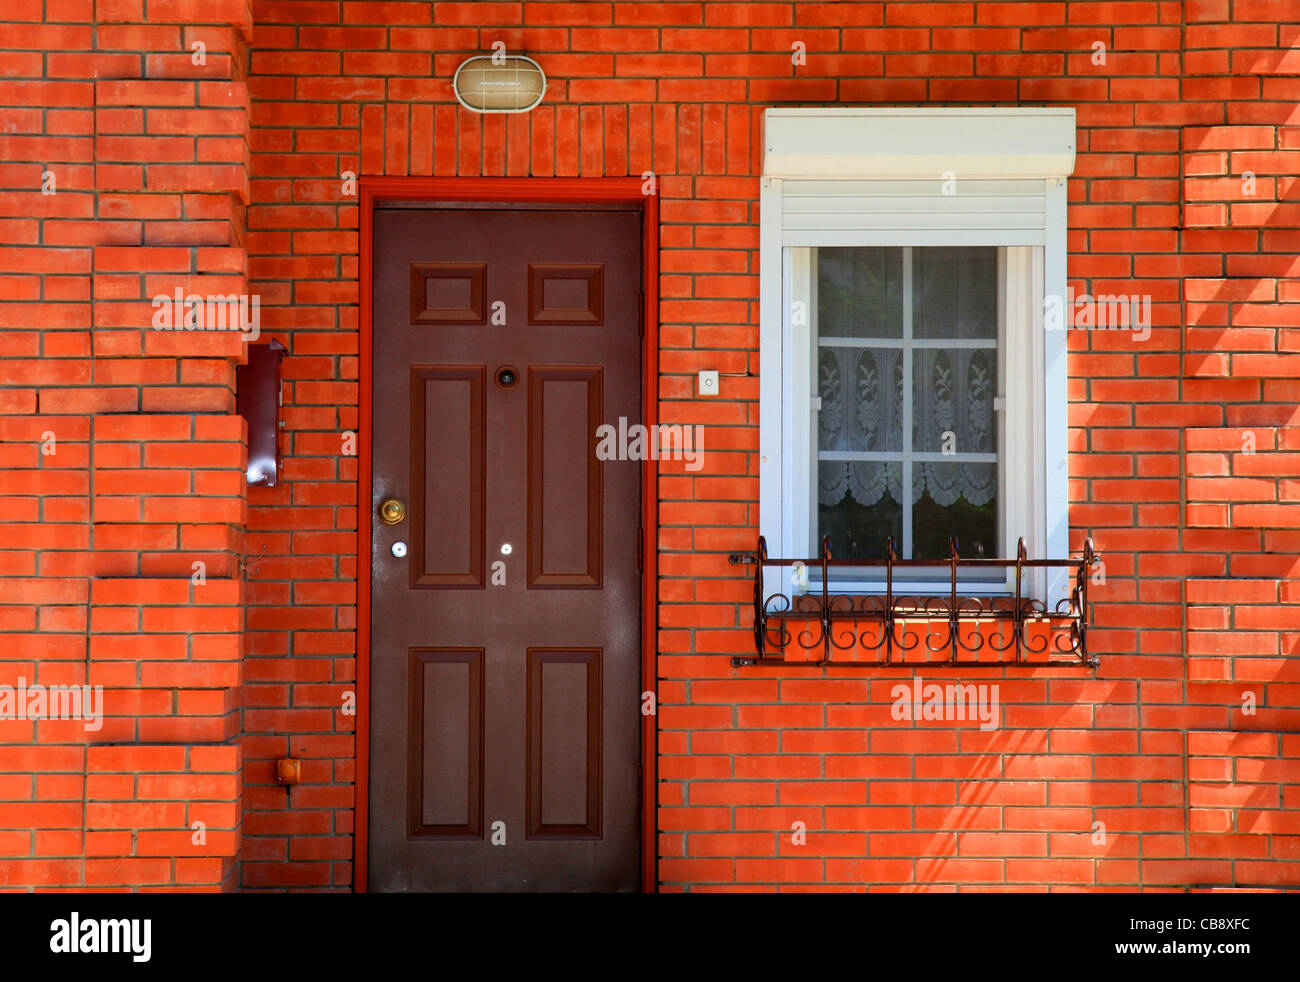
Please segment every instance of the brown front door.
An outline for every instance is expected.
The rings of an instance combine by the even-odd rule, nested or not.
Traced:
[[[598,426],[639,423],[641,401],[641,218],[634,210],[383,207],[375,211],[372,558],[370,889],[382,891],[436,890],[607,891],[638,888],[640,682],[639,467],[635,461],[597,459]],[[405,516],[388,525],[383,504],[391,498],[405,505]]]

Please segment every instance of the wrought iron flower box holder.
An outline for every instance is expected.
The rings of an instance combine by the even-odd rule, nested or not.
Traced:
[[[1089,537],[1079,559],[1027,559],[1024,538],[1019,539],[1016,559],[961,559],[956,540],[950,540],[951,556],[946,560],[897,559],[892,538],[888,541],[885,558],[879,560],[833,559],[828,536],[823,542],[820,559],[769,558],[764,537],[759,537],[756,553],[732,553],[731,565],[754,564],[754,634],[756,657],[733,657],[733,666],[785,663],[785,651],[794,642],[801,651],[821,651],[821,658],[802,661],[810,665],[876,665],[911,664],[991,666],[1002,665],[1068,665],[1098,667],[1101,658],[1087,653],[1087,595],[1092,568],[1101,561]],[[1026,569],[1073,568],[1075,584],[1051,613],[1043,602],[1023,596],[1023,582]],[[958,594],[958,571],[993,568],[1014,569],[1015,596],[982,597],[962,596]],[[791,598],[780,593],[763,598],[763,568],[800,565],[821,572],[819,588]],[[832,595],[829,591],[830,570],[839,567],[885,569],[884,595]],[[895,569],[948,569],[950,590],[938,595],[910,583],[906,594],[895,593]],[[947,623],[947,631],[913,630],[915,621]],[[925,645],[922,654],[948,653],[947,660],[906,658]],[[876,658],[832,657],[836,652],[864,652]],[[859,633],[853,626],[864,622],[873,626]],[[980,624],[995,626],[992,632],[980,632]]]

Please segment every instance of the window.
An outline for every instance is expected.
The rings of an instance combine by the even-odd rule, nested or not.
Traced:
[[[893,110],[768,110],[762,212],[761,526],[773,556],[816,557],[826,536],[836,558],[882,559],[891,538],[898,558],[946,559],[954,537],[964,558],[1012,557],[1022,536],[1033,557],[1065,557],[1065,335],[1044,329],[1044,296],[1065,294],[1064,178],[1073,162],[1073,113],[1059,110]],[[965,592],[994,594],[1011,589],[1005,571],[963,572]],[[837,573],[836,592],[874,592],[882,588],[877,570]],[[947,575],[943,570],[899,569],[897,575],[920,591]],[[1064,576],[1029,584],[1038,599],[1064,596]],[[785,593],[798,583],[777,583],[770,588]]]

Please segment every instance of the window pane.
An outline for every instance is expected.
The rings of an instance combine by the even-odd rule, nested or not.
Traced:
[[[913,448],[916,452],[966,454],[997,452],[997,432],[993,406],[997,388],[997,353],[995,348],[930,349],[913,350]]]
[[[945,247],[888,248],[823,248],[816,251],[813,392],[821,398],[813,440],[815,445],[817,532],[812,554],[826,535],[837,558],[883,558],[890,535],[901,558],[945,559],[949,554],[949,539],[954,536],[964,557],[992,557],[1000,554],[998,467],[996,459],[972,460],[970,456],[996,457],[999,451],[994,399],[998,391],[998,249]],[[904,309],[902,284],[909,263],[912,303]],[[933,578],[933,573],[911,571],[899,575]]]
[[[913,336],[922,339],[956,338],[997,340],[997,249],[992,247],[925,247],[912,250],[913,260],[912,300],[913,304]]]
[[[817,311],[819,334],[823,337],[898,338],[902,336],[903,290],[902,250],[897,248],[822,248],[817,251]]]
[[[954,484],[960,483],[952,471],[961,465],[946,463],[925,465],[928,471],[923,492],[914,486],[913,524],[913,559],[947,559],[950,554],[949,539],[956,536],[960,554],[963,558],[1000,558],[997,540],[997,500],[995,495],[977,505],[966,497],[954,497],[944,491],[951,491]],[[995,472],[995,464],[965,465],[970,468],[984,468]],[[995,473],[988,476],[987,485],[991,491],[995,485]],[[938,503],[932,495],[933,490],[948,505]]]
[[[823,401],[818,418],[818,451],[901,451],[903,442],[903,397],[902,352],[898,349],[877,349],[850,347],[821,347],[818,356],[817,392]]]
[[[890,462],[821,462],[818,467],[819,477],[817,551],[823,536],[831,536],[832,555],[838,558],[884,559],[887,539],[893,535],[896,551],[901,554],[903,509],[901,504],[899,464]]]

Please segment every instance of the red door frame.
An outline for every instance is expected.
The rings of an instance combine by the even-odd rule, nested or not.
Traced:
[[[371,531],[373,372],[373,212],[377,201],[409,200],[528,203],[638,203],[643,212],[643,423],[648,427],[658,422],[658,198],[645,192],[640,178],[500,178],[362,177],[359,182],[360,212],[360,335],[358,444],[359,480],[357,555],[357,610],[355,807],[353,892],[365,892],[368,872]],[[642,514],[643,546],[641,652],[642,692],[657,692],[657,598],[658,484],[657,463],[642,461]],[[657,741],[656,715],[641,715],[641,888],[652,893],[657,885],[657,855],[655,834]]]

